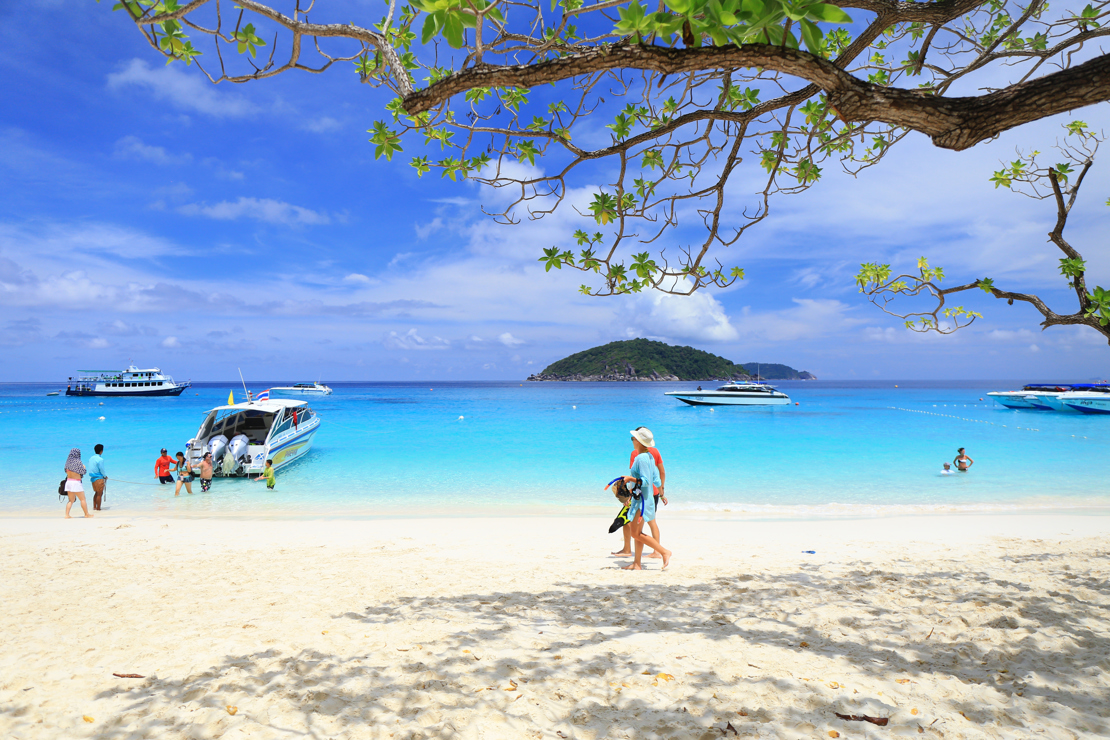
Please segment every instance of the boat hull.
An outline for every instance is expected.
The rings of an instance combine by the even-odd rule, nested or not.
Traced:
[[[116,389],[66,389],[65,396],[127,397],[180,396],[189,385],[180,385],[182,386],[145,389],[128,389],[124,388]]]
[[[997,403],[1007,408],[1016,409],[1036,410],[1037,406],[1027,398],[1028,393],[1012,392],[992,392],[987,394]]]
[[[1084,397],[1062,398],[1061,401],[1067,406],[1076,411],[1087,414],[1110,414],[1110,397],[1103,397],[1108,394],[1098,394],[1100,397]]]
[[[275,389],[271,388],[270,393],[271,397],[288,397],[311,396],[322,396],[331,395],[331,390],[323,391],[311,389],[303,390],[297,390]]]
[[[733,393],[701,392],[688,393],[682,392],[669,392],[664,394],[676,398],[689,405],[696,406],[748,406],[785,405],[789,403],[789,397],[783,394],[775,396],[754,394],[750,396]]]

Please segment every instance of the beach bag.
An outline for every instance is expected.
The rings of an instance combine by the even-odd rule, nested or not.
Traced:
[[[68,500],[68,495],[65,490],[65,486],[67,481],[68,475],[67,478],[63,478],[60,483],[58,489],[58,493],[60,500]]]

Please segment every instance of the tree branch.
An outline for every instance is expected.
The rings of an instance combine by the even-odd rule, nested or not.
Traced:
[[[825,90],[831,107],[847,122],[877,121],[927,134],[938,147],[962,151],[1015,126],[1110,99],[1110,55],[1102,55],[1083,64],[982,96],[945,98],[927,92],[883,87],[859,80],[827,60],[804,51],[762,44],[718,47],[673,48],[624,44],[611,47],[596,47],[538,63],[519,65],[479,65],[454,74],[426,88],[404,96],[404,108],[411,116],[426,112],[456,95],[475,88],[514,87],[527,88],[606,70],[641,69],[668,75],[716,69],[763,68],[805,79]]]

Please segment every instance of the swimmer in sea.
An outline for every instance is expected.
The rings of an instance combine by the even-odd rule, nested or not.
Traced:
[[[943,465],[943,469],[941,473],[943,475],[953,475],[955,471],[951,470],[951,466],[950,463],[946,462]]]
[[[958,454],[953,462],[956,466],[959,472],[967,472],[972,464],[974,464],[974,460],[965,454],[965,448],[958,448]]]

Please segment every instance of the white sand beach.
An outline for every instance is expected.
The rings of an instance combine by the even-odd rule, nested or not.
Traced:
[[[676,552],[671,569],[625,572],[608,553],[620,545],[601,518],[408,519],[365,521],[135,518],[107,511],[93,520],[14,518],[0,522],[0,737],[7,738],[845,738],[1091,738],[1110,734],[1110,517],[1077,515],[959,516],[792,522],[661,520],[664,542]],[[886,726],[837,717],[837,713],[888,719]]]

